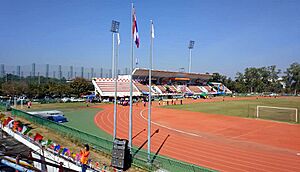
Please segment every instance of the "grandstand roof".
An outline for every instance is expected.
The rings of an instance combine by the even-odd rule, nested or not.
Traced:
[[[194,73],[182,72],[169,71],[159,70],[152,70],[152,77],[158,77],[173,78],[183,78],[198,79],[207,80],[211,78],[212,76],[213,75],[209,74]],[[144,77],[148,77],[149,73],[149,69],[137,68],[133,71],[133,76]]]

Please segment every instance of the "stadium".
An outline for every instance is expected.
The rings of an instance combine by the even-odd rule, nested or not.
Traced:
[[[174,171],[296,171],[300,168],[298,164],[299,146],[299,97],[291,96],[266,96],[262,94],[246,95],[233,94],[231,90],[224,84],[220,82],[213,82],[211,74],[192,73],[157,70],[152,70],[152,83],[149,87],[149,69],[135,68],[132,74],[133,83],[132,124],[132,146],[131,150],[132,160],[132,168],[137,167],[151,171],[161,170]],[[59,132],[68,138],[92,145],[94,149],[103,152],[112,156],[111,167],[104,165],[98,169],[91,161],[90,168],[94,170],[103,169],[107,171],[114,170],[113,165],[125,168],[127,161],[117,158],[113,158],[119,154],[113,149],[115,143],[113,138],[114,132],[114,114],[116,114],[116,139],[122,139],[129,140],[129,122],[130,106],[123,104],[121,100],[130,101],[130,75],[118,75],[118,79],[110,78],[93,78],[87,81],[93,84],[96,95],[87,96],[87,103],[72,103],[34,104],[29,111],[20,105],[13,105],[11,114],[16,117]],[[148,138],[147,129],[148,125],[149,89],[153,97],[151,111],[151,144],[150,148],[151,166],[149,166],[147,148]],[[49,114],[55,110],[60,110],[54,112],[64,113],[64,117],[68,118],[68,122],[58,123],[39,117],[41,112]],[[117,99],[119,103],[116,107],[118,111],[114,110],[115,80],[117,85]],[[98,98],[106,103],[93,104],[88,102],[92,98]],[[66,161],[70,167],[75,165],[70,161]],[[47,164],[48,169],[54,168]],[[52,111],[39,111],[52,109]],[[8,131],[5,126],[3,131]],[[68,157],[67,153],[62,157]],[[43,133],[46,137],[49,134]],[[54,145],[53,150],[57,149]]]
[[[214,82],[212,74],[191,73],[160,70],[152,70],[151,88],[149,84],[149,69],[135,68],[132,74],[133,83],[132,124],[132,146],[131,150],[132,162],[130,170],[137,171],[141,170],[152,171],[160,170],[171,171],[294,171],[300,170],[299,161],[299,119],[298,112],[300,99],[296,96],[253,94],[235,94],[224,84],[217,80]],[[11,111],[5,112],[5,116],[10,114],[22,122],[35,124],[35,128],[46,128],[50,130],[43,133],[39,130],[29,143],[30,137],[22,132],[16,135],[4,124],[8,119],[1,117],[3,130],[19,140],[35,147],[47,142],[46,140],[35,140],[41,135],[50,139],[55,139],[56,144],[50,144],[46,150],[50,153],[56,151],[60,153],[52,155],[73,169],[81,168],[76,165],[76,159],[72,159],[64,150],[73,149],[65,142],[71,140],[81,143],[89,143],[96,150],[111,156],[107,162],[99,166],[99,161],[91,159],[89,168],[95,171],[99,170],[110,171],[114,170],[113,164],[119,168],[125,168],[127,162],[115,157],[119,154],[113,149],[114,121],[114,114],[116,114],[116,138],[128,140],[130,107],[120,101],[130,101],[130,81],[131,75],[118,75],[118,79],[110,78],[94,78],[86,81],[93,85],[95,95],[88,95],[85,103],[44,103],[35,102],[30,109],[25,109],[25,105],[13,103]],[[150,167],[149,165],[147,149],[148,137],[147,131],[148,125],[149,90],[151,90],[152,100],[151,126]],[[60,123],[40,117],[41,110],[49,110],[44,112],[64,113],[65,123]],[[117,112],[114,108],[115,80],[117,87]],[[46,165],[48,169],[60,168],[55,164],[50,164],[53,160],[45,159],[50,162]],[[98,98],[103,102],[98,104],[89,103],[90,98]],[[65,148],[57,150],[57,143],[65,144]],[[3,111],[7,110],[7,105],[1,105]],[[48,135],[53,131],[59,132],[60,134]],[[101,156],[93,159],[103,159],[107,159]],[[14,163],[15,159],[8,159]],[[75,80],[67,82],[72,84]],[[70,139],[62,140],[61,137]],[[33,157],[39,157],[35,153]],[[35,151],[39,152],[38,146]]]

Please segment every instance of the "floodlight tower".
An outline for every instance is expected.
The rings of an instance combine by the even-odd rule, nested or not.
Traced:
[[[117,72],[117,60],[115,58],[115,54],[114,50],[115,44],[114,39],[115,41],[114,35],[117,33],[119,33],[119,28],[120,22],[113,20],[112,21],[111,29],[112,35],[112,76],[114,80],[115,88],[114,87],[115,92],[114,99],[114,125],[113,136],[113,140],[117,139],[116,138],[116,132],[117,118],[116,120],[117,112],[117,80],[118,76],[116,70]]]
[[[188,72],[191,73],[192,58],[192,50],[194,47],[194,45],[195,41],[190,40],[188,48],[189,50],[190,55],[189,58],[189,65]]]

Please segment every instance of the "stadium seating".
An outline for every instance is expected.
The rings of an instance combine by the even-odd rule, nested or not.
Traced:
[[[162,93],[159,88],[155,85],[151,85],[153,86],[151,87],[152,91],[156,94],[162,94]]]
[[[167,85],[169,86],[165,86],[169,88],[169,93],[178,93],[177,89],[173,86],[175,85]]]
[[[192,92],[196,94],[199,93],[197,94],[204,92],[197,86],[190,86],[188,87],[191,91]]]
[[[145,85],[139,82],[135,81],[134,83],[136,87],[137,87],[140,92],[149,92],[149,86],[147,85]]]
[[[203,93],[212,94],[217,94],[224,93],[228,94],[233,93],[225,86],[221,84],[223,83],[209,83],[210,85],[199,86],[195,85],[185,86],[187,85],[157,85],[153,84],[151,88],[152,93],[158,95],[168,95],[181,94],[190,93],[199,94]],[[96,89],[100,94],[102,96],[107,96],[109,97],[114,96],[114,80],[110,78],[97,78],[93,80],[93,84],[94,84]],[[146,84],[137,80],[133,80],[133,95],[136,96],[141,96],[146,93],[146,95],[149,91],[149,86]],[[118,96],[129,96],[130,92],[130,80],[128,79],[118,79],[118,86],[117,90],[118,92]]]
[[[101,82],[96,82],[99,87],[100,87],[101,91],[106,92],[114,92],[114,81],[99,81]],[[118,81],[117,87],[117,91],[120,92],[128,92],[130,91],[130,87],[129,82],[120,82]]]
[[[203,91],[209,94],[216,94],[217,92],[215,89],[210,86],[206,85],[207,86],[202,86],[202,90],[206,90],[207,91]]]
[[[179,92],[182,93],[191,93],[192,91],[185,85],[178,85],[177,88],[177,90],[181,91]]]
[[[113,96],[114,90],[114,80],[110,78],[98,78],[92,81],[96,89],[97,90],[98,90],[102,97],[103,96]],[[126,79],[118,79],[117,88],[118,96],[129,96],[130,88],[130,80]],[[140,94],[140,93],[135,86],[134,84],[133,86],[133,92],[135,96],[139,96]]]
[[[167,92],[167,91],[165,87],[161,85],[157,85],[157,88],[163,93],[161,94],[166,94]]]
[[[224,84],[225,92],[226,93],[232,93],[231,89],[230,91]]]

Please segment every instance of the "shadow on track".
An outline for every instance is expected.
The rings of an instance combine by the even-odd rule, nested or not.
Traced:
[[[167,140],[169,136],[170,138],[170,134],[168,134],[166,138],[164,140],[159,148],[151,161],[151,165],[153,163],[161,149]]]
[[[148,141],[148,138],[134,153],[132,157],[134,158],[135,156],[142,148]],[[150,136],[151,138],[157,133],[159,133],[159,129],[157,129],[157,130],[153,132],[154,133]]]
[[[145,128],[139,132],[134,136],[133,135],[132,140],[142,133],[143,132],[147,130]]]

